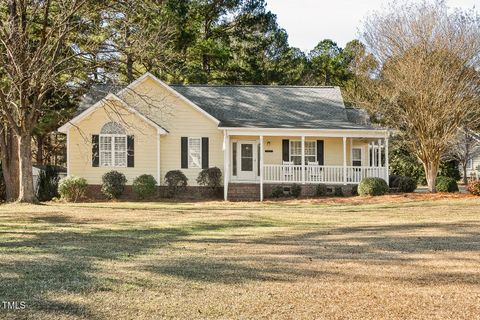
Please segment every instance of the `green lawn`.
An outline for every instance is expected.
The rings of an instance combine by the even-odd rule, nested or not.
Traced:
[[[51,319],[77,319],[242,318],[313,319],[399,318],[476,319],[480,317],[480,199],[417,200],[408,199],[392,202],[389,197],[374,202],[346,201],[340,203],[297,201],[258,203],[105,203],[26,205],[0,205],[0,318]],[[25,310],[5,310],[4,301],[25,301]]]

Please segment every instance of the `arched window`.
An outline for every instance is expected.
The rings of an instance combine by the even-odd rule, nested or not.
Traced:
[[[102,128],[100,132],[102,134],[121,134],[125,135],[126,133],[126,132],[122,125],[116,122],[107,122]]]
[[[127,167],[127,140],[126,131],[121,124],[114,122],[108,122],[101,128],[99,140],[100,162],[100,166],[111,167],[109,166],[120,167]]]

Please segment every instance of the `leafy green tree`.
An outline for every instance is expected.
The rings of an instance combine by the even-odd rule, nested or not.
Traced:
[[[347,81],[351,79],[352,75],[349,69],[349,56],[345,54],[343,49],[338,46],[335,42],[329,39],[325,39],[317,44],[315,48],[309,52],[308,56],[309,64],[309,75],[308,82],[315,85],[336,86],[343,86]]]

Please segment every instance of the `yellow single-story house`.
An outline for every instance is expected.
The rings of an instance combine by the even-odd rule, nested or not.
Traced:
[[[136,177],[143,174],[151,174],[161,186],[165,175],[169,170],[180,170],[189,178],[189,186],[196,186],[196,179],[202,168],[217,167],[222,170],[225,200],[247,198],[263,200],[265,194],[273,186],[298,184],[312,187],[320,184],[345,186],[358,184],[363,177],[382,177],[388,182],[388,130],[373,127],[362,110],[345,107],[339,87],[268,86],[246,85],[167,85],[151,74],[147,73],[124,88],[109,88],[92,101],[75,117],[58,129],[67,135],[67,174],[83,177],[92,185],[100,185],[102,175],[111,170],[123,171],[130,185]]]

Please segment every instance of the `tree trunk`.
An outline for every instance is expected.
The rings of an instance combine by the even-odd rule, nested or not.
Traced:
[[[36,202],[36,198],[34,193],[33,182],[33,177],[31,155],[31,134],[24,134],[17,137],[18,145],[19,173],[19,193],[17,201],[19,202],[34,203]]]
[[[438,172],[439,166],[439,162],[437,161],[427,161],[429,162],[424,162],[423,164],[425,171],[428,188],[429,192],[435,193],[436,191],[436,179]]]
[[[44,159],[43,158],[43,150],[44,140],[44,136],[40,135],[39,134],[36,138],[37,143],[36,162],[36,163],[40,165],[43,164]]]
[[[132,57],[131,54],[127,54],[126,63],[126,70],[127,82],[130,83],[134,81],[133,68],[133,64],[134,62]]]
[[[2,163],[2,169],[3,177],[5,182],[6,194],[6,201],[14,201],[17,199],[19,191],[19,184],[18,153],[17,143],[16,139],[11,131],[5,127],[0,133],[0,151]]]
[[[465,185],[468,184],[467,170],[466,165],[467,164],[464,164],[462,170],[463,168],[463,182]]]

